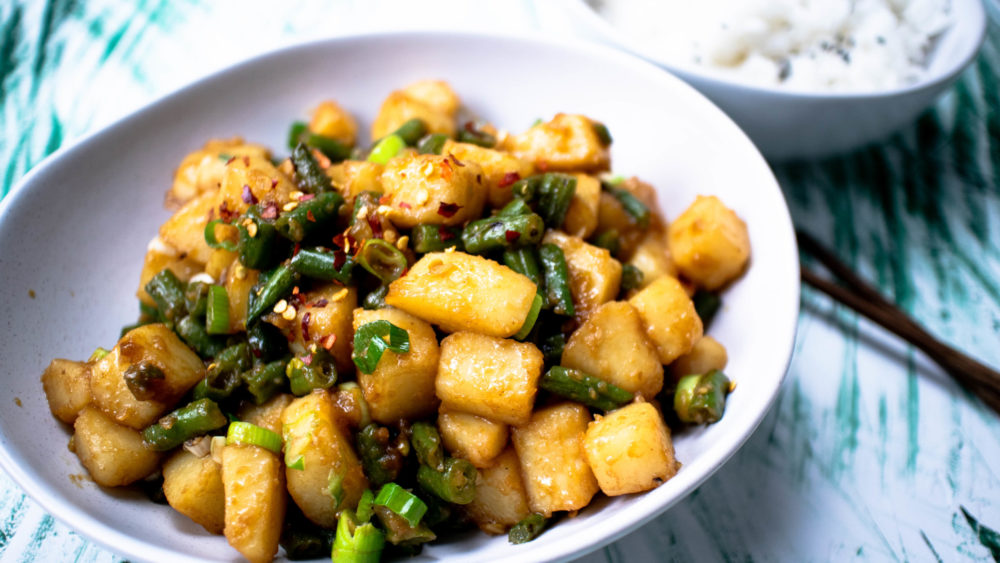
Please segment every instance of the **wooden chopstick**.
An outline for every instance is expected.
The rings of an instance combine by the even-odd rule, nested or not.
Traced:
[[[840,285],[824,278],[805,267],[801,267],[802,281],[862,315],[913,345],[922,351],[962,385],[1000,415],[1000,373],[934,337],[911,317],[884,297],[871,285],[862,279],[819,242],[805,232],[797,231],[797,238],[801,249],[814,257],[845,285]]]

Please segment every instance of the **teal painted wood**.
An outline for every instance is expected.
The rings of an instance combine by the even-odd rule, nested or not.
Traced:
[[[921,355],[856,315],[807,289],[789,378],[773,410],[745,447],[705,485],[659,519],[582,561],[911,560],[917,561],[1000,560],[1000,422]],[[0,197],[31,167],[58,147],[198,77],[240,59],[292,42],[349,32],[429,26],[468,29],[556,29],[530,2],[476,4],[439,0],[427,3],[297,0],[285,3],[285,18],[275,18],[268,7],[187,1],[17,1],[0,4],[0,167]],[[796,221],[826,242],[935,333],[993,365],[1000,365],[1000,210],[1000,5],[989,0],[990,27],[987,42],[977,61],[935,109],[885,142],[844,157],[775,167]],[[119,561],[116,556],[92,544],[55,521],[0,474],[0,561]]]

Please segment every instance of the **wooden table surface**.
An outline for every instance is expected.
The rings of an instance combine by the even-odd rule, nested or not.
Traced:
[[[1000,561],[1000,423],[999,418],[958,387],[921,353],[815,292],[805,289],[794,357],[780,397],[756,433],[730,462],[693,494],[653,522],[581,561],[828,561],[833,560]],[[209,72],[278,46],[346,33],[421,28],[563,33],[555,6],[527,1],[471,3],[449,0],[421,2],[293,0],[277,5],[200,0],[72,1],[8,0],[0,4],[0,163],[2,196],[34,165],[59,147]],[[991,21],[984,50],[936,107],[883,143],[843,157],[774,166],[796,223],[818,237],[937,335],[996,367],[1000,358],[1000,3],[985,1]],[[116,561],[121,559],[55,521],[0,473],[0,558],[4,561]]]

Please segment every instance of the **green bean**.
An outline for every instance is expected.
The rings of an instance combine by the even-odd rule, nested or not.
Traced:
[[[351,282],[353,269],[355,262],[353,258],[342,251],[330,251],[316,247],[312,249],[303,249],[293,256],[289,264],[295,272],[305,277],[326,281],[336,281],[346,285]]]
[[[168,268],[164,268],[150,279],[145,286],[145,290],[155,302],[160,313],[167,322],[173,323],[179,320],[187,313],[185,303],[185,291],[181,283],[174,273]]]
[[[497,140],[493,135],[467,125],[467,126],[459,131],[456,136],[456,141],[463,143],[468,143],[487,148],[492,148],[496,146]]]
[[[541,240],[545,227],[543,220],[539,215],[532,213],[527,215],[501,216],[490,217],[473,221],[466,225],[462,233],[462,241],[466,252],[480,254],[499,249],[505,249],[536,244]]]
[[[423,224],[415,226],[411,233],[410,238],[413,249],[416,253],[421,254],[432,252],[439,252],[451,247],[459,247],[461,250],[461,229],[456,227],[448,227],[437,225]]]
[[[241,377],[253,399],[255,404],[260,405],[264,403],[280,392],[287,380],[285,374],[286,366],[288,362],[284,360],[277,360],[269,363],[258,365],[242,373]]]
[[[544,180],[544,175],[536,175],[521,179],[515,182],[511,185],[511,192],[515,198],[519,198],[529,202],[533,201],[538,193],[539,188]]]
[[[283,251],[283,239],[279,236],[279,232],[273,223],[263,219],[257,206],[251,206],[244,215],[240,222],[239,235],[237,246],[240,261],[245,267],[260,270],[269,269],[280,262]]]
[[[309,357],[309,363],[298,357],[291,359],[286,366],[285,373],[289,381],[292,394],[299,396],[304,396],[316,389],[328,389],[336,383],[338,375],[331,356],[325,349],[317,347],[317,351]]]
[[[711,424],[721,419],[724,413],[727,395],[730,391],[731,383],[724,373],[718,370],[712,370],[704,374],[687,375],[681,378],[677,385],[674,397],[674,409],[679,420],[685,423],[694,424]]]
[[[179,446],[185,441],[191,438],[202,435],[227,425],[228,420],[216,403],[206,398],[195,401],[162,417],[159,421],[145,428],[142,433],[143,439],[150,448],[156,451],[167,451]]]
[[[443,147],[449,138],[447,135],[437,133],[427,135],[420,140],[417,145],[418,154],[433,154],[440,155]]]
[[[139,488],[148,496],[149,500],[157,504],[167,505],[168,503],[163,488],[164,479],[158,471],[157,473],[138,482]]]
[[[634,394],[601,379],[578,370],[555,365],[539,379],[539,387],[553,393],[570,399],[590,407],[606,411],[614,410],[623,406],[634,399]]]
[[[421,138],[425,136],[427,132],[427,127],[424,121],[418,118],[413,118],[405,122],[394,131],[394,134],[402,138],[406,145],[412,147],[417,145]]]
[[[394,545],[415,546],[435,540],[436,536],[424,522],[415,526],[411,525],[401,516],[391,511],[388,507],[375,505],[374,512],[381,522],[386,531],[386,540]]]
[[[280,330],[272,324],[263,322],[258,322],[251,325],[247,331],[247,340],[255,364],[266,363],[283,358],[289,353],[288,340]]]
[[[305,517],[294,503],[289,502],[280,540],[280,544],[285,551],[286,557],[290,560],[302,560],[326,558],[330,556],[334,538],[334,531],[323,528],[311,522]]]
[[[352,227],[363,221],[367,224],[366,218],[377,212],[382,194],[375,191],[363,191],[355,196],[350,222]],[[370,236],[364,239],[370,238],[375,235],[372,232]],[[359,219],[363,217],[366,219]]]
[[[592,244],[601,248],[607,249],[613,256],[618,254],[621,247],[621,240],[620,233],[615,229],[610,229],[600,233],[593,239]]]
[[[621,283],[621,291],[625,292],[630,290],[639,288],[642,284],[644,277],[644,272],[632,264],[626,264],[622,266]]]
[[[209,289],[209,284],[200,281],[188,282],[185,291],[185,308],[190,316],[202,318],[206,315]]]
[[[333,162],[340,162],[348,158],[351,153],[352,147],[341,142],[334,138],[314,133],[308,133],[304,140],[305,144],[320,151]]]
[[[269,273],[265,279],[263,276],[257,287],[251,291],[246,323],[249,325],[266,311],[270,309],[281,299],[291,292],[296,281],[296,274],[288,265],[281,265]]]
[[[572,176],[565,174],[549,173],[544,175],[544,179],[538,188],[539,200],[537,211],[545,220],[545,224],[553,228],[561,228],[575,193],[576,185],[576,179]]]
[[[203,321],[191,314],[185,317],[178,322],[175,329],[184,342],[202,358],[211,358],[217,355],[225,346],[226,337],[215,336],[208,334]]]
[[[364,427],[356,436],[358,453],[366,476],[374,487],[379,487],[396,479],[399,474],[403,464],[403,457],[392,442],[389,429],[373,423]]]
[[[230,397],[242,381],[237,375],[231,374],[227,376],[218,378],[214,383],[210,383],[207,377],[199,381],[192,391],[192,397],[194,400],[205,399],[210,399],[217,402],[222,401]]]
[[[547,302],[557,314],[571,316],[575,315],[575,310],[569,283],[568,269],[563,252],[559,247],[553,244],[543,244],[538,251],[544,275]]]
[[[365,241],[356,257],[357,262],[366,270],[374,275],[386,284],[402,276],[408,267],[408,262],[406,257],[398,248],[384,240],[375,238]]]
[[[302,191],[308,193],[321,193],[325,192],[331,188],[331,180],[322,170],[309,149],[305,143],[299,142],[292,151],[291,159],[299,181],[299,186]]]
[[[649,227],[651,214],[650,209],[630,192],[624,189],[615,187],[605,186],[605,190],[613,196],[619,201],[626,212],[639,227],[644,229]]]
[[[543,340],[540,347],[547,365],[556,365],[560,363],[566,342],[566,337],[560,331],[549,336]]]
[[[542,514],[537,513],[533,513],[520,521],[511,528],[508,534],[508,541],[512,544],[520,544],[528,542],[536,538],[543,532],[548,521]]]
[[[303,142],[304,136],[308,134],[308,124],[302,121],[295,121],[290,126],[287,138],[287,145],[289,150],[294,150],[296,146]]]
[[[497,212],[497,216],[513,216],[531,214],[533,212],[526,200],[522,198],[515,198]]]
[[[282,213],[275,223],[275,227],[282,236],[294,242],[300,242],[308,236],[330,226],[337,218],[338,210],[345,200],[338,193],[332,191],[322,193],[310,200],[300,202],[294,209]]]
[[[437,429],[433,424],[426,422],[416,422],[411,427],[411,444],[419,462],[432,468],[439,471],[443,470],[445,457],[441,437]]]
[[[163,320],[158,309],[155,305],[150,305],[142,301],[139,301],[139,322],[155,322],[158,320]]]
[[[536,250],[532,247],[522,247],[524,248],[510,249],[504,251],[502,259],[504,264],[516,272],[526,276],[534,282],[541,293],[543,289],[544,278],[538,263],[537,254]]]
[[[613,140],[609,131],[606,125],[600,122],[593,122],[592,125],[595,133],[600,143],[605,147],[612,145]]]
[[[703,324],[704,330],[707,330],[720,308],[722,303],[721,297],[716,293],[698,289],[692,298],[696,311],[701,319]]]
[[[469,504],[475,497],[475,484],[477,477],[477,469],[465,459],[447,458],[444,464],[444,469],[439,471],[427,465],[420,464],[417,473],[417,481],[426,490],[446,501],[457,504]]]
[[[164,372],[159,366],[148,360],[143,360],[137,363],[129,365],[124,371],[123,376],[126,385],[134,397],[141,401],[155,400],[162,392],[166,379]]]
[[[385,298],[388,292],[388,284],[384,284],[369,293],[364,297],[362,304],[363,308],[367,310],[376,310],[386,307]]]
[[[212,392],[216,392],[215,397],[220,393],[231,393],[239,384],[241,380],[240,374],[250,368],[252,363],[249,345],[244,341],[226,348],[219,353],[207,369],[205,381],[208,393],[204,396],[212,398]]]

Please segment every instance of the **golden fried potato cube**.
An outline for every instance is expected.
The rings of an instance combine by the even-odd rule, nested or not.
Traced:
[[[640,394],[647,399],[653,399],[663,386],[663,368],[655,348],[646,335],[638,313],[629,303],[615,301],[604,304],[587,319],[571,336],[564,349],[560,364],[566,367],[580,370],[631,392]]]
[[[573,174],[577,181],[576,188],[565,218],[562,228],[567,234],[585,239],[595,232],[598,222],[598,216],[601,187],[600,181],[595,177],[584,174]]]
[[[443,445],[452,456],[468,460],[478,468],[491,466],[495,459],[506,446],[508,441],[508,428],[506,424],[496,422],[480,416],[453,410],[441,407],[437,422]]]
[[[584,456],[583,437],[591,418],[589,411],[580,404],[567,402],[551,406],[535,412],[528,423],[514,428],[512,432],[513,441],[520,463],[523,479],[531,510],[549,516],[554,512],[579,510],[587,505],[598,490],[598,484]]]
[[[326,173],[330,176],[334,186],[346,199],[350,199],[365,191],[382,192],[381,176],[384,169],[383,165],[375,162],[346,160],[327,168]]]
[[[750,256],[750,242],[746,225],[735,212],[728,208],[715,196],[699,196],[691,206],[670,225],[668,235],[670,251],[680,273],[698,286],[710,290],[718,289],[738,277],[744,269]]]
[[[305,293],[305,304],[296,308],[296,321],[289,326],[289,335],[294,349],[303,354],[313,344],[326,348],[333,357],[335,366],[339,373],[353,373],[355,368],[351,356],[353,335],[352,328],[353,311],[357,306],[357,288],[331,283],[316,288]]]
[[[271,561],[277,552],[286,509],[287,495],[280,457],[269,450],[253,445],[232,444],[222,449],[222,479],[225,497],[224,532],[229,544],[252,563],[266,563]]]
[[[160,454],[147,447],[139,431],[117,424],[109,417],[93,406],[86,406],[80,412],[74,423],[73,449],[93,480],[100,485],[110,487],[127,485],[149,476],[159,468]]]
[[[145,305],[155,306],[155,302],[145,290],[145,285],[158,273],[164,269],[170,269],[180,281],[185,282],[202,270],[202,265],[191,257],[184,254],[168,244],[158,236],[149,243],[141,273],[139,285],[136,295]]]
[[[412,266],[406,274],[390,284],[386,303],[438,326],[446,332],[469,331],[497,337],[510,337],[517,333],[525,321],[537,291],[536,285],[528,278],[496,262],[482,257],[455,251],[426,254]]]
[[[537,125],[518,135],[513,136],[505,140],[504,148],[524,160],[531,162],[541,171],[593,172],[607,171],[610,166],[610,154],[607,146],[602,144],[594,129],[594,123],[587,116],[559,113],[548,122]]]
[[[436,387],[437,396],[441,399],[445,408],[483,416],[491,420],[511,424],[523,424],[529,420],[537,389],[537,381],[542,372],[544,360],[541,352],[531,343],[523,343],[470,332],[457,332],[442,340]]]
[[[330,394],[324,390],[316,390],[309,394],[294,400],[284,409],[281,417],[285,457],[285,471],[288,491],[305,516],[319,525],[330,528],[336,527],[337,515],[340,509],[355,507],[368,483],[350,440],[337,422]],[[341,479],[341,495],[338,500],[329,493],[331,483]]]
[[[531,511],[528,505],[527,496],[522,478],[519,459],[512,445],[501,453],[490,467],[478,469],[474,500],[465,507],[466,513],[477,525],[483,531],[490,534],[504,534],[512,526],[529,515]]]
[[[223,284],[227,294],[229,307],[229,328],[231,333],[246,331],[246,321],[251,291],[258,281],[260,272],[254,269],[245,268],[236,257],[226,272],[226,277]]]
[[[182,448],[170,457],[163,465],[163,491],[169,505],[213,534],[222,534],[225,526],[225,497],[221,466],[209,455],[199,457]]]
[[[381,176],[381,184],[386,193],[383,197],[389,219],[396,225],[403,228],[411,228],[420,224],[459,225],[479,217],[484,205],[486,193],[480,166],[474,162],[463,162],[451,157],[431,154],[414,154],[394,158],[387,163]]]
[[[259,406],[251,401],[243,402],[237,412],[238,419],[272,431],[280,435],[282,431],[281,417],[284,409],[296,398],[287,392],[276,395]]]
[[[665,276],[658,279],[634,295],[627,301],[638,311],[647,335],[654,344],[662,364],[669,364],[677,358],[689,352],[697,341],[703,336],[703,324],[696,311],[693,303],[681,283],[675,278]]]
[[[238,252],[227,250],[223,248],[217,248],[212,250],[208,260],[204,267],[204,273],[214,281],[220,281],[224,280],[230,268],[234,263],[238,263]]]
[[[639,241],[627,263],[639,269],[644,274],[639,289],[645,288],[657,279],[664,276],[677,277],[677,269],[672,260],[664,232],[658,229],[650,229]]]
[[[449,113],[443,105],[443,100],[433,99],[420,99],[404,91],[394,91],[384,100],[374,121],[371,128],[371,139],[379,139],[392,133],[402,125],[408,121],[415,118],[422,120],[425,124],[429,133],[440,133],[452,137],[455,133],[455,126],[454,113]]]
[[[356,143],[357,125],[353,117],[334,100],[324,100],[313,111],[308,127],[311,132],[336,140],[351,147]]]
[[[409,337],[410,348],[407,353],[398,354],[390,350],[384,352],[373,372],[369,374],[358,371],[357,377],[365,399],[369,406],[372,419],[383,424],[391,424],[401,419],[416,420],[431,414],[437,409],[438,401],[435,392],[435,380],[439,359],[439,346],[433,327],[428,323],[399,309],[387,307],[377,310],[355,309],[353,315],[353,329],[356,333],[363,325],[380,320],[385,320],[406,331]]]
[[[439,80],[419,80],[402,88],[402,92],[415,100],[419,101],[433,110],[453,117],[460,108],[461,102],[459,97],[447,82]]]
[[[482,170],[483,189],[487,190],[487,198],[489,205],[495,208],[501,207],[510,201],[513,197],[511,190],[513,183],[522,178],[526,178],[534,173],[534,168],[531,163],[520,159],[509,153],[468,143],[460,143],[449,139],[442,149],[441,154],[453,156],[462,163],[472,162],[478,164]]]
[[[680,467],[676,460],[669,430],[657,409],[650,403],[636,402],[611,412],[602,417],[598,415],[595,421],[589,423],[583,442],[587,462],[592,470],[602,491],[609,496],[613,496],[644,491],[654,488],[674,476]]]
[[[52,414],[67,424],[72,424],[81,410],[90,403],[92,399],[90,387],[90,368],[87,362],[80,362],[64,359],[53,359],[43,373],[40,379]]]
[[[219,139],[209,140],[202,148],[192,152],[183,159],[175,172],[173,184],[166,197],[166,206],[171,209],[176,209],[198,195],[219,189],[227,161],[234,157],[250,156],[266,159],[271,159],[271,152],[264,146],[246,143],[239,136],[231,139]]]
[[[728,362],[728,355],[725,347],[711,336],[706,335],[693,346],[690,352],[678,358],[669,366],[674,380],[678,380],[686,375],[703,374],[713,370],[724,370]]]
[[[216,206],[219,200],[217,192],[213,191],[198,196],[190,200],[160,226],[159,237],[168,245],[184,255],[201,264],[205,264],[208,260],[212,250],[205,240],[204,232],[209,220],[209,215]]]
[[[156,421],[176,404],[205,375],[205,368],[200,358],[180,340],[174,332],[163,324],[156,323],[135,328],[123,336],[110,352],[91,366],[91,389],[94,404],[118,423],[140,430]],[[156,384],[154,400],[140,400],[135,397],[125,382],[124,376],[128,368],[141,362],[148,362],[163,372],[164,378]]]
[[[578,237],[568,235],[560,231],[548,230],[543,238],[543,243],[556,245],[563,251],[568,268],[570,285],[577,317],[585,318],[603,304],[616,298],[619,293],[622,269],[621,263],[611,256],[608,250],[587,243]]]
[[[280,210],[286,204],[292,201],[292,193],[299,190],[287,175],[274,166],[270,160],[257,157],[241,157],[231,160],[226,166],[219,195],[219,207],[214,214],[216,218],[236,217],[243,214],[254,203],[263,207],[274,205]]]

